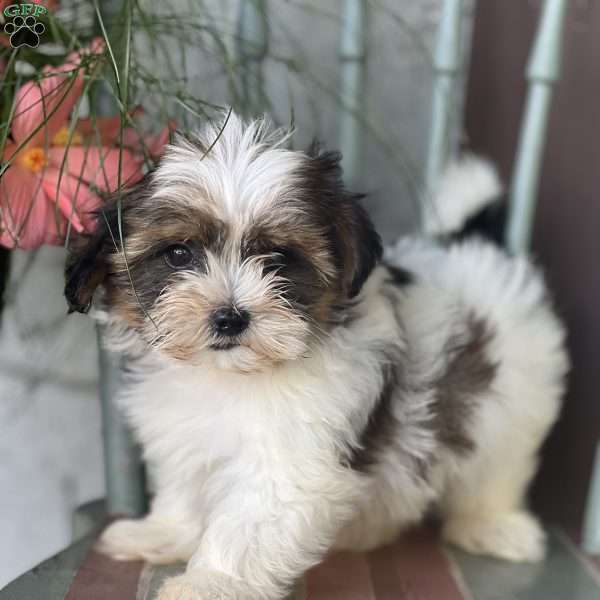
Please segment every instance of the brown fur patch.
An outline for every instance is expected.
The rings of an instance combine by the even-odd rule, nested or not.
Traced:
[[[160,248],[170,244],[190,241],[199,246],[219,251],[227,234],[227,226],[215,216],[213,212],[204,206],[192,207],[184,207],[175,203],[156,203],[139,205],[127,211],[124,215],[124,222],[127,260],[135,261],[138,257],[143,258]],[[117,268],[124,267],[124,258],[122,254],[115,255],[114,261]]]
[[[466,334],[450,338],[445,350],[451,356],[444,371],[434,383],[436,397],[433,407],[433,418],[431,425],[439,442],[457,454],[464,454],[474,449],[474,444],[468,434],[469,420],[480,395],[489,390],[498,366],[489,361],[486,354],[486,347],[493,335],[485,321],[471,316],[468,320]],[[397,354],[383,357],[383,381],[380,393],[365,427],[361,433],[357,447],[352,450],[347,461],[348,467],[365,473],[378,462],[379,455],[387,448],[397,445],[397,451],[402,452],[401,440],[403,423],[399,422],[394,413],[393,401],[401,401],[403,378],[401,374],[403,358]],[[427,479],[428,467],[427,461],[420,461],[405,452],[404,461],[413,460],[415,478]]]
[[[310,214],[305,210],[305,223],[295,216],[295,211],[286,213],[286,207],[282,206],[278,213],[277,219],[265,219],[260,223],[254,224],[244,233],[241,248],[242,260],[255,256],[262,256],[265,272],[274,271],[278,277],[286,281],[282,294],[295,308],[323,325],[327,323],[333,306],[340,294],[336,287],[336,271],[327,241],[318,225],[310,220]]]
[[[308,159],[300,174],[299,194],[311,210],[329,242],[329,246],[338,275],[338,284],[346,300],[355,297],[382,255],[382,242],[361,202],[363,196],[349,192],[343,183],[340,163],[341,155],[335,152],[323,152],[316,143],[308,151]]]
[[[351,469],[364,472],[376,463],[380,452],[394,443],[394,438],[398,434],[399,424],[393,412],[392,403],[399,384],[399,369],[397,365],[387,363],[383,368],[383,384],[378,398],[370,415],[367,423],[360,436],[358,445],[351,453],[348,460],[348,465]]]
[[[470,315],[467,324],[467,335],[454,337],[449,340],[445,350],[451,357],[445,370],[434,384],[436,392],[436,399],[433,407],[434,415],[433,425],[441,442],[446,446],[458,454],[464,454],[474,449],[474,443],[468,433],[469,420],[480,395],[489,390],[497,370],[497,364],[491,363],[485,350],[493,334],[485,320]]]

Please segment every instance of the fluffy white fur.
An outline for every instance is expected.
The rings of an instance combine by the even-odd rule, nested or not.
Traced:
[[[563,347],[563,329],[547,303],[543,279],[525,258],[510,258],[487,242],[475,240],[447,247],[425,238],[406,238],[388,251],[387,260],[414,273],[414,284],[390,287],[386,267],[375,267],[357,298],[355,318],[275,367],[247,373],[211,360],[202,365],[166,360],[159,350],[144,350],[120,402],[141,443],[155,479],[156,493],[149,516],[139,521],[118,520],[103,533],[98,548],[118,559],[141,559],[158,563],[188,560],[187,573],[165,582],[158,600],[281,599],[298,579],[332,548],[369,549],[390,541],[405,527],[420,520],[433,505],[444,518],[444,538],[468,550],[516,561],[538,561],[544,554],[543,531],[525,506],[525,490],[536,468],[536,454],[558,412],[567,360]],[[487,361],[498,366],[491,386],[476,402],[466,428],[476,449],[462,456],[444,449],[431,426],[434,398],[431,383],[448,366],[447,343],[465,333],[470,314],[485,320],[493,334],[485,348]],[[249,207],[264,201],[272,172],[279,179],[298,157],[280,148],[252,163],[253,142],[244,145],[246,168],[231,172],[230,151],[245,131],[236,119],[230,137],[227,128],[203,172],[197,170],[197,149],[185,146],[170,153],[175,162],[161,171],[161,186],[168,186],[183,173],[206,186],[224,211],[239,214],[241,177],[251,187],[244,199]],[[381,348],[395,349],[406,365],[407,387],[397,391],[391,410],[401,427],[369,472],[349,468],[339,459],[358,439],[382,388]],[[456,226],[497,191],[491,173],[472,159],[464,172],[455,167],[437,203],[444,213],[445,192],[452,206],[437,233]],[[109,315],[117,347],[141,350],[142,344],[117,318]],[[430,464],[428,477],[416,477],[413,464]]]
[[[434,236],[452,232],[459,230],[467,219],[476,213],[502,192],[502,186],[495,167],[489,162],[477,156],[467,154],[460,159],[449,164],[439,185],[432,198],[423,205],[423,221],[425,233]]]
[[[165,156],[154,177],[157,184],[156,197],[167,195],[175,201],[185,204],[190,202],[189,189],[194,188],[210,201],[221,218],[238,223],[250,221],[254,216],[272,208],[273,200],[293,191],[295,180],[290,176],[299,165],[302,154],[291,152],[284,147],[292,132],[281,129],[271,130],[269,121],[260,119],[248,124],[234,114],[222,124],[207,124],[202,132],[201,140],[210,144],[199,156],[198,147],[186,138],[179,137],[174,145],[168,146]]]

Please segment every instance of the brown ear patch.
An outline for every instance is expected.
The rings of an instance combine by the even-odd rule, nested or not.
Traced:
[[[71,248],[65,271],[65,285],[64,292],[69,308],[69,313],[76,312],[87,313],[91,306],[93,296],[96,289],[105,279],[108,269],[106,257],[108,243],[112,243],[108,227],[103,218],[100,214],[98,218],[98,226],[96,232],[91,236],[80,238]]]
[[[123,238],[126,234],[126,213],[134,197],[146,194],[148,174],[144,179],[132,190],[113,199],[108,201],[102,209],[96,214],[96,228],[94,233],[76,239],[71,246],[65,272],[65,287],[64,291],[69,307],[69,312],[77,312],[86,313],[90,308],[95,290],[105,281],[110,271],[110,256],[120,249],[120,224]]]
[[[332,254],[339,274],[341,291],[350,299],[358,294],[367,278],[382,256],[382,247],[381,238],[375,230],[366,210],[361,205],[362,195],[350,192],[344,186],[340,164],[341,153],[321,150],[315,142],[307,152],[308,160],[301,174],[307,202],[315,208],[322,227],[327,231]]]

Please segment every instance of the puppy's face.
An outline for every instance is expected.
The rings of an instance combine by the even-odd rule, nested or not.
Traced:
[[[337,153],[295,152],[281,147],[282,134],[269,134],[262,120],[246,125],[233,116],[224,129],[208,127],[193,141],[182,139],[168,149],[158,168],[122,200],[120,207],[107,208],[99,220],[98,233],[75,255],[67,271],[67,297],[72,309],[84,311],[89,305],[95,287],[102,282],[108,311],[149,345],[173,359],[201,365],[210,362],[225,369],[254,372],[307,354],[312,344],[349,313],[350,305],[381,254],[381,243],[362,207],[343,187]],[[120,248],[119,218],[124,246]]]

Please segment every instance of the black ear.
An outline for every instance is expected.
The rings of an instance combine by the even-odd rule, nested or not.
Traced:
[[[374,226],[367,212],[360,203],[363,196],[354,195],[349,198],[349,214],[351,238],[348,250],[352,267],[347,276],[347,286],[349,299],[355,297],[360,291],[364,283],[381,258],[383,249],[381,239]]]
[[[353,298],[358,294],[367,278],[382,256],[382,242],[367,212],[361,204],[364,195],[352,193],[345,188],[342,177],[341,156],[340,152],[321,151],[317,142],[313,142],[307,153],[311,162],[310,175],[312,192],[318,200],[321,210],[327,217],[335,257],[342,275],[341,284],[348,297]]]
[[[121,238],[119,225],[121,222],[121,232],[125,236],[126,215],[150,193],[153,170],[149,170],[135,186],[113,196],[96,215],[96,228],[93,234],[79,237],[73,241],[65,272],[65,294],[70,312],[86,313],[90,309],[94,292],[106,279],[109,272],[109,256],[121,250]]]
[[[69,308],[69,313],[76,312],[87,313],[90,307],[95,290],[105,280],[108,270],[107,258],[110,253],[115,251],[115,239],[118,239],[118,208],[113,205],[102,210],[96,215],[97,225],[95,232],[90,235],[81,237],[73,241],[65,270],[65,295]]]

